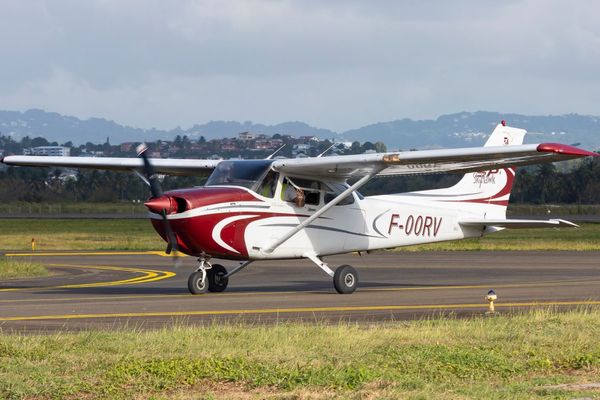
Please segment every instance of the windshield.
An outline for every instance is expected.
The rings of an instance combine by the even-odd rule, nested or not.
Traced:
[[[264,175],[271,164],[273,160],[243,160],[231,161],[221,161],[208,179],[205,186],[224,185],[229,185],[242,186],[248,188],[252,188],[259,179]]]

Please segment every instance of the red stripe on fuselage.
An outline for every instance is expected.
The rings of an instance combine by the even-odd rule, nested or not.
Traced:
[[[239,212],[230,212],[200,215],[187,218],[169,219],[170,225],[177,237],[181,252],[194,256],[204,253],[217,257],[240,260],[248,259],[248,253],[245,240],[245,231],[250,223],[263,219],[279,217],[296,217],[301,218],[309,216],[302,214],[262,212],[241,211]],[[220,238],[227,244],[240,253],[235,253],[217,243],[213,238],[213,230],[217,224],[227,218],[239,215],[253,215],[250,217],[232,222],[221,229]],[[153,219],[152,222],[154,227],[164,240],[166,239],[163,220]]]

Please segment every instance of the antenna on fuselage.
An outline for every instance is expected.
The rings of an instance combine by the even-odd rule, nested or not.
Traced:
[[[285,144],[284,144],[276,150],[270,155],[266,158],[267,160],[272,159],[273,155],[274,156],[282,149],[287,145]]]

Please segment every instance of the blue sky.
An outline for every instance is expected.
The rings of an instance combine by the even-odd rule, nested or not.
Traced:
[[[406,118],[433,118],[445,113],[482,110],[531,114],[560,114],[568,112],[600,115],[600,2],[590,1],[316,1],[200,0],[196,1],[124,0],[3,0],[0,4],[0,108],[12,110],[39,108],[85,118],[96,115],[134,126],[168,128],[221,119],[270,123],[298,120],[340,132],[375,122]]]

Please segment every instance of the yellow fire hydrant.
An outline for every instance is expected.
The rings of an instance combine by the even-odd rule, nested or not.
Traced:
[[[495,312],[494,301],[497,300],[497,296],[494,290],[492,289],[493,290],[489,290],[485,298],[489,303],[489,308],[486,314],[494,314]]]
[[[31,248],[32,252],[35,251],[35,238],[32,238],[31,241]]]

